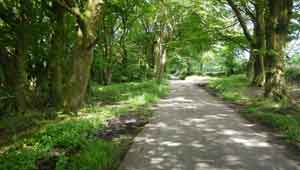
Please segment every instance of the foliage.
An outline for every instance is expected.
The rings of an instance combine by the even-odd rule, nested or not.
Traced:
[[[121,151],[120,146],[111,142],[108,142],[99,140],[97,141],[91,141],[82,148],[83,151],[76,155],[71,156],[68,161],[63,160],[59,165],[56,170],[88,170],[92,169],[99,170],[109,169],[113,170],[117,170],[119,164],[121,159]]]
[[[300,115],[296,114],[289,114],[288,108],[283,114],[281,110],[285,107],[279,103],[269,99],[259,98],[255,95],[251,95],[246,92],[255,90],[249,88],[249,82],[244,75],[236,75],[234,76],[226,77],[213,80],[209,83],[209,87],[215,89],[218,95],[224,98],[225,100],[239,104],[243,106],[243,108],[241,111],[244,116],[252,120],[258,121],[271,127],[276,129],[286,136],[288,140],[295,141],[300,141]]]
[[[31,170],[36,169],[36,160],[50,156],[51,151],[55,150],[60,150],[61,154],[56,165],[57,169],[97,169],[101,170],[106,168],[111,169],[116,168],[120,159],[120,153],[123,147],[117,142],[108,142],[97,139],[93,135],[95,131],[104,126],[105,121],[111,118],[119,115],[126,114],[142,109],[141,114],[148,114],[145,107],[150,103],[155,101],[161,96],[167,94],[167,84],[158,85],[154,81],[120,84],[108,86],[93,86],[89,107],[83,108],[77,116],[67,116],[62,120],[57,120],[47,124],[41,129],[26,137],[20,137],[11,145],[1,148],[0,160],[0,169],[18,169]],[[68,154],[73,151],[75,154]],[[16,120],[14,123],[18,123]]]
[[[245,94],[247,87],[250,84],[244,75],[234,75],[236,76],[227,77],[214,80],[211,80],[209,83],[209,87],[214,89],[217,90],[218,94],[225,98],[224,99],[229,101],[240,102],[242,103],[250,99],[245,95]]]
[[[119,144],[100,141],[89,136],[109,118],[134,111],[154,101],[167,92],[166,83],[162,79],[172,74],[182,79],[191,74],[224,75],[247,73],[247,77],[238,75],[217,80],[209,84],[226,100],[249,105],[256,104],[250,110],[258,109],[257,117],[279,129],[295,140],[298,136],[298,129],[293,116],[278,115],[274,110],[278,109],[277,104],[267,99],[259,98],[259,101],[248,95],[250,79],[261,81],[261,85],[267,84],[266,92],[284,97],[285,88],[283,78],[283,71],[288,80],[300,80],[299,54],[288,54],[290,49],[284,49],[287,43],[299,42],[299,0],[294,0],[296,5],[292,6],[292,0],[276,1],[278,3],[263,3],[267,0],[248,1],[244,0],[208,0],[204,1],[186,0],[67,0],[0,0],[0,137],[4,136],[3,142],[12,143],[0,158],[0,169],[34,169],[38,158],[48,156],[52,150],[64,148],[57,164],[57,169],[112,169],[111,164],[119,158]],[[69,156],[65,150],[79,149],[79,155]],[[280,18],[281,23],[272,23],[273,18]],[[293,66],[284,70],[283,65]],[[102,152],[95,152],[93,145]],[[276,29],[276,24],[280,24],[281,29]],[[163,84],[158,85],[154,80],[157,80]],[[272,112],[263,112],[264,108]],[[291,49],[295,53],[300,50]],[[292,122],[289,127],[286,122]],[[270,80],[264,82],[265,77]],[[94,158],[100,158],[97,162]]]
[[[257,120],[273,128],[278,130],[286,136],[289,140],[296,141],[300,141],[300,116],[298,115],[284,115],[272,112],[262,112],[257,110],[257,108],[249,107],[245,113],[244,111],[244,115],[249,118]]]
[[[285,72],[285,76],[288,81],[295,82],[299,82],[300,80],[300,67],[298,66],[291,66],[287,68]]]

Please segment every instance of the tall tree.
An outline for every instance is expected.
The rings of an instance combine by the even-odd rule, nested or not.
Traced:
[[[64,76],[63,67],[66,56],[66,29],[65,16],[66,12],[57,2],[53,2],[53,5],[51,9],[53,14],[52,20],[54,32],[52,35],[51,42],[49,67],[50,81],[49,79],[50,85],[50,105],[52,105],[55,107],[60,108],[63,104],[63,94],[64,96],[63,89],[64,85],[63,82]]]
[[[266,77],[265,96],[272,96],[278,99],[286,99],[287,94],[284,77],[284,49],[287,43],[288,33],[290,21],[292,14],[293,4],[293,0],[268,0],[267,7],[268,7],[267,22],[267,26],[268,28],[266,32],[267,36],[267,44],[266,67]]]
[[[251,75],[253,74],[252,79],[252,84],[256,86],[264,86],[265,80],[264,58],[265,44],[265,23],[264,19],[265,15],[265,0],[256,0],[251,2],[245,1],[241,1],[241,5],[243,9],[239,8],[233,0],[227,0],[228,4],[230,5],[240,24],[242,28],[243,32],[245,36],[248,41],[250,52],[249,71],[254,73],[248,73]],[[242,10],[249,17],[252,22],[254,26],[254,31],[252,34],[249,28],[246,20],[242,14]],[[255,14],[250,10],[247,4],[251,3],[254,4]]]
[[[18,112],[26,112],[28,104],[27,89],[28,82],[27,80],[28,76],[26,70],[27,65],[27,61],[28,49],[30,45],[29,40],[31,36],[31,30],[33,23],[33,18],[32,14],[33,10],[33,4],[31,1],[19,0],[14,2],[8,1],[4,1],[0,2],[0,16],[9,29],[9,33],[6,33],[9,39],[14,41],[14,43],[9,43],[3,44],[2,55],[5,66],[4,71],[6,74],[6,80],[9,89],[11,89],[15,98],[15,102]]]
[[[157,16],[158,17],[157,24],[157,33],[155,45],[154,49],[155,63],[155,77],[158,82],[160,82],[163,78],[163,77],[165,70],[167,59],[167,52],[168,44],[172,37],[173,29],[172,21],[170,14],[170,10],[164,0],[160,0],[160,8],[159,12]]]
[[[93,50],[99,38],[96,36],[97,30],[101,21],[102,9],[104,4],[103,0],[87,0],[87,1],[83,8],[80,8],[79,4],[73,4],[68,1],[64,1],[56,0],[57,4],[58,4],[76,18],[78,26],[77,30],[75,43],[72,52],[70,70],[71,68],[70,76],[69,80],[66,82],[65,91],[64,107],[66,112],[76,112],[82,105],[86,96],[87,88],[90,76],[91,67],[93,59]]]
[[[254,76],[252,82],[253,85],[262,86],[264,86],[265,82],[265,71],[264,62],[266,46],[265,25],[265,10],[266,12],[265,4],[265,0],[255,0],[255,6],[256,12],[254,28],[255,36],[255,42],[253,51],[254,65]]]

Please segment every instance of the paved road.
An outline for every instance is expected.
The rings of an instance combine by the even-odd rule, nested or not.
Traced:
[[[120,170],[300,170],[300,162],[295,159],[300,157],[300,156],[290,152],[282,145],[274,143],[274,138],[268,133],[261,130],[257,130],[256,125],[249,123],[239,116],[239,114],[210,95],[204,90],[200,88],[193,81],[171,81],[171,85],[172,89],[170,95],[166,98],[161,100],[156,106],[156,115],[153,119],[137,137],[120,168]]]

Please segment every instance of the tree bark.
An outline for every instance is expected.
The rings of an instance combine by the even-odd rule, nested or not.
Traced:
[[[281,100],[283,99],[287,99],[287,93],[284,76],[284,47],[286,46],[288,33],[288,28],[290,21],[293,4],[293,0],[268,0],[268,6],[269,10],[268,17],[267,42],[267,46],[268,50],[266,58],[266,66],[267,68],[266,77],[265,96],[270,97]]]
[[[254,23],[254,34],[252,35],[249,30],[246,21],[243,17],[240,10],[234,2],[233,0],[227,0],[228,4],[230,5],[238,20],[243,30],[243,32],[248,42],[250,50],[250,58],[248,64],[247,76],[251,78],[252,82],[251,84],[255,86],[260,86],[260,87],[264,86],[265,82],[264,56],[265,46],[265,18],[264,20],[265,12],[265,0],[255,0],[255,10],[256,12],[255,17],[249,10],[247,13],[250,17]]]
[[[63,67],[65,55],[65,22],[65,13],[64,9],[54,2],[54,7],[53,12],[55,16],[54,17],[54,31],[51,42],[50,57],[49,67],[50,83],[50,96],[49,94],[50,105],[60,109],[63,104],[63,94],[64,96],[63,89],[63,85],[64,87],[63,80]]]
[[[1,48],[0,51],[0,63],[3,70],[3,76],[4,74],[3,83],[3,87],[8,93],[12,94],[15,92],[16,78],[17,73],[16,72],[16,57],[13,55],[9,55],[8,51],[4,48]]]
[[[28,94],[27,96],[28,88],[28,82],[27,69],[26,71],[27,65],[27,47],[29,46],[28,41],[30,34],[28,27],[31,23],[30,22],[31,17],[26,14],[26,8],[32,5],[30,1],[20,0],[22,1],[16,2],[17,6],[15,6],[18,13],[10,11],[12,10],[5,7],[3,3],[0,3],[1,12],[1,19],[12,28],[13,35],[11,36],[15,38],[15,44],[13,44],[13,47],[8,47],[15,50],[9,52],[6,48],[7,46],[1,49],[2,61],[0,61],[4,63],[3,69],[4,67],[5,83],[6,88],[14,97],[14,103],[16,107],[16,111],[23,113],[27,111],[28,107]]]
[[[265,1],[263,0],[256,0],[255,3],[256,14],[255,21],[255,43],[253,49],[254,49],[253,53],[254,61],[254,73],[252,81],[252,84],[256,86],[263,87],[265,83],[265,78],[264,59],[266,46],[265,25]]]
[[[101,16],[102,12],[101,9],[104,3],[102,0],[88,0],[83,13],[78,13],[78,11],[74,11],[63,3],[60,3],[60,5],[68,10],[72,15],[76,16],[79,27],[77,31],[76,43],[73,49],[72,53],[71,74],[70,78],[66,84],[65,92],[66,92],[64,100],[64,112],[77,112],[84,102],[85,97],[90,76],[91,67],[93,59],[93,49],[97,42],[96,33],[98,26],[101,21]]]
[[[26,49],[25,51],[26,46],[24,28],[24,24],[22,20],[21,22],[18,26],[16,33],[16,45],[15,56],[16,54],[15,61],[16,76],[15,93],[15,97],[16,101],[17,111],[21,112],[25,112],[27,109],[28,104],[27,97],[27,81],[26,62]]]
[[[167,52],[166,48],[164,44],[165,43],[164,40],[165,39],[164,30],[160,30],[159,36],[156,42],[156,45],[154,50],[155,56],[155,77],[158,82],[160,82],[162,81],[165,68],[166,60],[167,56]]]
[[[254,64],[255,60],[254,55],[254,49],[252,48],[250,48],[250,54],[249,59],[247,65],[247,73],[246,73],[248,78],[251,80],[253,80],[254,76]]]
[[[247,26],[247,24],[242,15],[240,11],[233,1],[234,0],[227,0],[228,4],[230,5],[238,20],[243,30],[243,32],[246,38],[249,42],[252,42],[253,40],[253,38]]]

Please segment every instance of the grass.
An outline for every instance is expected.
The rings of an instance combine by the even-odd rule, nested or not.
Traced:
[[[118,84],[109,86],[98,86],[96,85],[92,87],[88,105],[84,108],[75,116],[71,116],[61,115],[65,118],[57,118],[51,121],[45,121],[44,126],[26,135],[26,137],[19,137],[15,134],[16,137],[13,143],[0,147],[0,170],[15,170],[19,169],[26,170],[33,170],[37,169],[37,163],[39,159],[47,160],[56,159],[54,167],[55,170],[113,170],[117,168],[121,159],[122,152],[124,152],[124,145],[122,140],[105,141],[95,137],[95,132],[104,127],[106,120],[129,113],[144,114],[148,115],[152,113],[146,109],[149,104],[153,103],[168,92],[168,86],[165,84],[159,85],[152,81],[146,81],[148,82]],[[12,117],[10,123],[2,124],[2,128],[8,128],[19,122],[22,124],[27,124],[19,118],[21,117]],[[39,121],[43,119],[36,117]],[[22,127],[22,125],[17,125],[15,126]]]
[[[245,92],[249,83],[247,81],[245,77],[241,75],[237,75],[239,76],[226,77],[217,79],[211,79],[213,80],[209,82],[209,87],[215,89],[218,93],[220,95],[227,101],[231,101],[241,103],[247,102],[249,99],[249,98],[246,94],[245,96]]]
[[[222,97],[224,100],[238,104],[243,106],[241,112],[244,116],[251,120],[258,121],[278,131],[282,134],[289,140],[293,142],[300,142],[300,114],[290,113],[289,109],[285,109],[283,104],[274,101],[270,99],[263,98],[256,95],[251,95],[250,96],[248,92],[252,90],[249,86],[250,83],[244,75],[233,75],[235,76],[226,77],[215,79],[209,82],[209,87],[215,90],[218,96]]]

